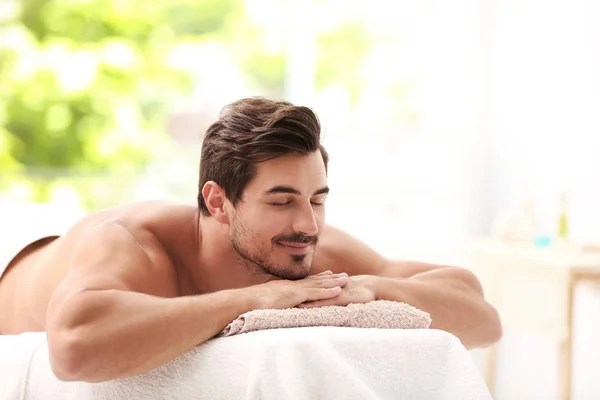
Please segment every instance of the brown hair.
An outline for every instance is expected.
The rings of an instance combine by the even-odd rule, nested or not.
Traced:
[[[307,154],[319,150],[327,170],[328,154],[320,142],[320,123],[314,112],[307,107],[295,106],[287,102],[270,100],[258,97],[240,99],[226,106],[222,109],[218,120],[208,128],[202,144],[198,200],[198,206],[202,215],[209,216],[209,212],[202,195],[202,188],[207,181],[213,181],[222,187],[227,197],[235,207],[241,199],[243,191],[256,174],[256,164],[270,160],[289,153]]]

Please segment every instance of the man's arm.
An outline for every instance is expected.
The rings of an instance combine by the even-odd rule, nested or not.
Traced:
[[[222,291],[198,296],[176,297],[176,277],[171,266],[165,267],[165,260],[161,260],[161,253],[138,237],[134,238],[124,227],[116,223],[105,223],[84,233],[72,259],[69,273],[53,295],[48,306],[46,327],[52,369],[60,380],[97,382],[139,374],[162,365],[190,348],[215,336],[229,323],[243,313],[258,308],[289,308],[306,301],[330,298],[337,295],[349,278],[332,275],[317,276],[305,281],[275,281],[248,288]]]
[[[463,268],[417,262],[388,260],[360,241],[336,228],[327,227],[325,231],[315,259],[316,273],[325,267],[335,272],[347,271],[351,275],[371,275],[367,277],[357,277],[349,283],[341,295],[333,299],[312,303],[313,306],[319,306],[352,302],[352,294],[356,293],[361,299],[368,298],[363,291],[353,290],[353,286],[361,286],[371,291],[374,298],[405,302],[429,313],[432,319],[432,328],[445,330],[457,336],[467,348],[486,346],[498,341],[503,333],[498,313],[485,299],[480,282],[473,273]]]
[[[69,381],[82,380],[96,382],[143,372],[166,362],[194,345],[202,342],[218,333],[219,329],[244,312],[248,311],[252,306],[241,301],[235,301],[232,292],[224,292],[202,297],[168,298],[162,296],[174,291],[175,279],[169,267],[165,268],[152,262],[149,255],[156,256],[160,254],[147,253],[137,240],[122,226],[116,223],[104,223],[83,234],[71,260],[69,273],[53,294],[48,307],[46,325],[52,369],[59,379]],[[161,288],[155,282],[162,282]]]
[[[456,335],[467,349],[487,346],[499,341],[502,335],[502,329],[499,316],[495,308],[486,301],[480,283],[474,274],[466,269],[455,267],[432,267],[429,271],[417,274],[407,278],[394,278],[394,270],[400,270],[408,263],[390,261],[388,265],[384,270],[382,276],[374,276],[371,284],[376,298],[405,302],[429,313],[432,319],[431,328],[444,330]]]

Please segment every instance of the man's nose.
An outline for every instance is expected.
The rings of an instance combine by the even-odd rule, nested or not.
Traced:
[[[294,224],[293,228],[295,232],[299,232],[307,236],[315,236],[318,232],[318,226],[315,215],[315,214],[311,204],[302,208],[298,213],[295,218]]]

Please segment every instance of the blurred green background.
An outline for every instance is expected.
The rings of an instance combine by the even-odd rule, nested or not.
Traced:
[[[10,235],[30,227],[19,223],[20,202],[49,202],[63,206],[88,211],[142,199],[172,199],[195,204],[202,134],[222,106],[243,96],[258,95],[281,98],[315,108],[322,122],[326,146],[331,156],[327,221],[356,236],[387,257],[451,263],[439,256],[474,237],[515,234],[554,238],[560,194],[568,193],[569,236],[572,243],[600,243],[600,193],[593,182],[600,182],[600,73],[600,2],[592,0],[527,1],[349,0],[0,0],[0,226]],[[555,343],[528,335],[523,344],[513,336],[500,347],[495,399],[555,399],[556,350]],[[600,357],[596,325],[574,346],[585,350],[575,363],[575,398],[599,398],[597,374]],[[44,215],[39,216],[47,224],[62,220],[62,215]],[[600,316],[598,301],[583,314]],[[531,228],[532,204],[538,228]]]
[[[313,58],[304,72],[300,60],[300,74],[309,77],[305,86],[309,93],[341,88],[350,108],[358,104],[365,87],[364,63],[366,54],[372,49],[376,32],[355,14],[340,14],[333,1],[294,2],[290,1],[192,0],[169,1],[111,0],[4,0],[0,7],[0,192],[6,197],[24,201],[48,201],[71,202],[89,210],[111,206],[143,195],[139,179],[150,170],[153,163],[173,166],[187,150],[186,164],[196,170],[203,130],[222,105],[246,95],[259,95],[292,100],[290,78],[300,82],[297,86],[302,91],[302,81],[293,69],[290,46],[308,45]],[[179,108],[190,109],[188,100],[199,94],[210,110],[182,141],[168,131],[169,115],[176,114]],[[170,171],[157,167],[165,176],[153,179],[156,184],[187,187],[174,197],[193,199],[197,178],[187,169]],[[410,81],[402,78],[385,82],[391,102],[402,103],[410,91]],[[399,119],[410,122],[418,116],[411,107],[398,107],[407,111]],[[235,70],[236,74],[226,73],[227,65]],[[144,185],[153,186],[150,179]]]

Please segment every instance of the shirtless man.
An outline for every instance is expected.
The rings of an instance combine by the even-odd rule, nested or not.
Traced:
[[[210,339],[241,314],[254,309],[278,309],[359,303],[380,299],[403,301],[431,314],[433,328],[445,330],[457,336],[467,348],[484,346],[500,340],[501,326],[496,310],[485,301],[479,281],[470,271],[460,268],[385,259],[360,241],[324,223],[327,192],[327,153],[320,143],[320,124],[310,109],[259,98],[242,99],[224,108],[219,119],[206,132],[201,154],[198,207],[161,202],[145,202],[92,213],[75,224],[63,237],[43,239],[25,248],[11,263],[0,281],[0,334],[16,334],[27,331],[46,331],[52,368],[59,380],[97,382],[142,373],[165,363],[188,349]]]

